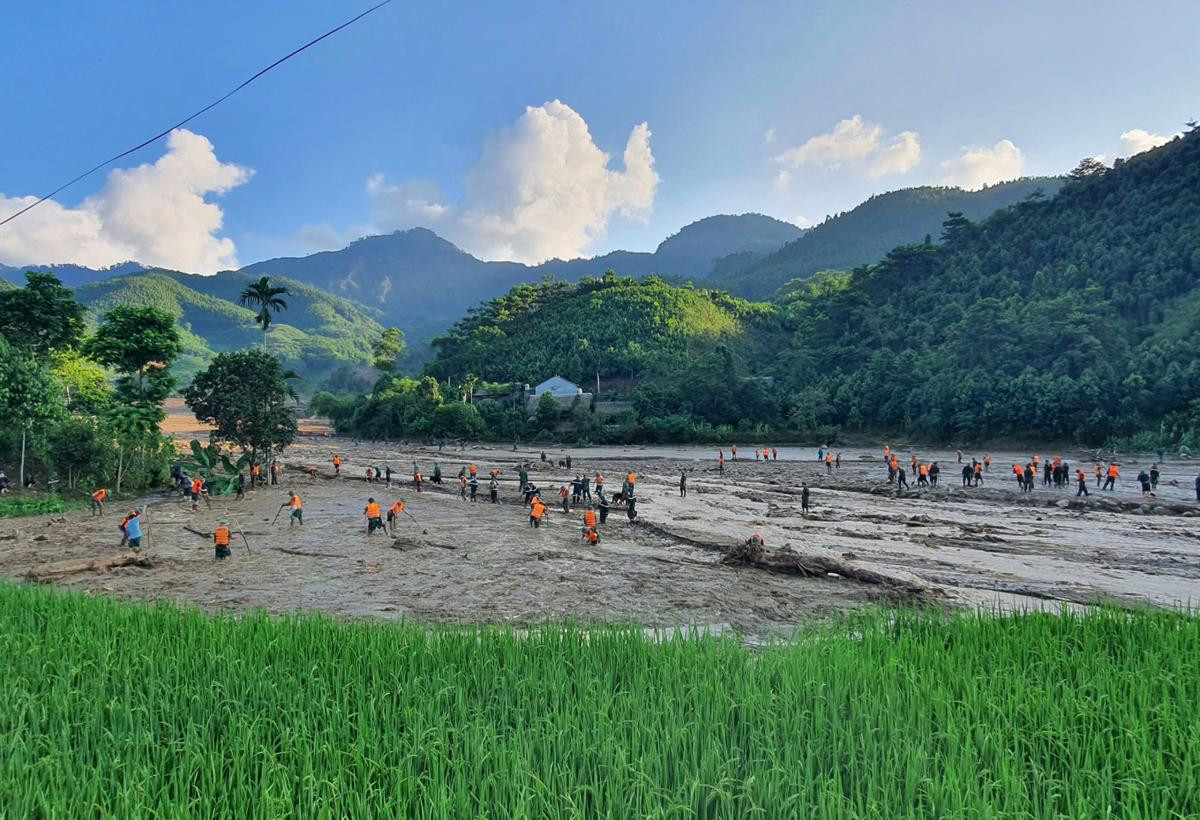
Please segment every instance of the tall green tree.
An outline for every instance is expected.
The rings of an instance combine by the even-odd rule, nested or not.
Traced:
[[[153,482],[162,470],[166,449],[159,428],[166,414],[161,406],[177,382],[169,369],[182,348],[173,316],[154,308],[119,306],[107,312],[94,335],[84,343],[83,350],[86,355],[118,372],[115,402],[106,414],[107,426],[112,431],[118,451],[116,488],[120,490],[131,467],[147,483]]]
[[[155,308],[126,306],[118,306],[107,312],[94,335],[84,343],[84,353],[98,362],[114,369],[120,374],[117,385],[118,396],[127,403],[140,402],[162,403],[176,383],[168,370],[183,347],[173,317]]]
[[[405,335],[399,328],[392,327],[385,330],[378,340],[372,344],[372,366],[376,369],[388,374],[395,373],[397,369],[397,360],[404,351],[406,346]]]
[[[183,393],[185,401],[198,420],[215,427],[210,435],[211,441],[230,443],[253,455],[255,464],[265,455],[267,461],[294,441],[298,428],[294,404],[299,398],[289,382],[296,374],[284,370],[277,358],[260,349],[218,354],[208,368],[198,374]]]
[[[59,388],[43,361],[39,361],[25,351],[19,350],[0,338],[0,419],[20,428],[20,449],[19,486],[24,486],[28,440],[32,433],[64,414]]]
[[[52,274],[28,271],[24,287],[0,291],[0,333],[10,344],[37,356],[42,356],[77,346],[84,332],[84,307],[75,300],[72,290],[63,286],[59,279]]]
[[[242,305],[256,310],[255,322],[262,327],[264,350],[267,344],[267,332],[272,320],[272,313],[278,313],[288,308],[287,302],[282,297],[291,294],[285,286],[275,286],[270,283],[269,277],[263,276],[258,281],[247,285],[242,291],[239,297],[239,301]]]

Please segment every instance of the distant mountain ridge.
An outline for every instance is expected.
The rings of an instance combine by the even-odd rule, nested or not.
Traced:
[[[736,253],[764,254],[803,234],[797,226],[759,214],[713,216],[692,223],[662,242],[653,253],[616,251],[589,259],[551,260],[535,265],[480,260],[427,229],[418,228],[356,240],[344,249],[301,257],[272,259],[247,266],[240,271],[256,277],[285,275],[381,309],[389,322],[402,327],[412,338],[421,339],[443,331],[472,307],[507,292],[514,285],[541,280],[548,275],[571,282],[612,269],[626,276],[706,277],[719,258]]]
[[[729,270],[719,263],[717,274],[705,282],[706,286],[720,287],[746,299],[769,299],[790,280],[807,278],[820,271],[830,269],[847,270],[882,259],[892,248],[921,241],[927,234],[937,239],[948,212],[957,211],[973,221],[979,221],[1040,191],[1048,198],[1057,193],[1063,183],[1060,177],[1034,177],[996,184],[977,191],[931,186],[903,189],[873,196],[853,209],[829,218],[797,239],[756,260],[726,260]]]
[[[261,341],[261,332],[254,322],[254,312],[236,303],[240,292],[253,278],[237,271],[205,276],[155,269],[106,279],[75,287],[75,297],[88,308],[90,320],[97,321],[105,311],[119,304],[158,308],[176,318],[185,345],[175,370],[184,377],[206,365],[215,353],[246,348]],[[289,367],[299,370],[309,382],[339,365],[365,363],[371,344],[383,331],[378,312],[283,276],[276,282],[289,288],[288,309],[276,315],[269,332],[269,348]]]

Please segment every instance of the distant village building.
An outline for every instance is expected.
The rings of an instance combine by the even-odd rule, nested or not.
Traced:
[[[556,375],[537,385],[534,389],[534,397],[539,398],[544,393],[549,393],[557,398],[572,397],[583,394],[582,388],[561,376]]]
[[[586,407],[590,408],[593,400],[593,393],[584,391],[580,386],[560,376],[556,375],[540,383],[530,391],[526,385],[527,403],[527,409],[531,414],[535,412],[538,402],[543,395],[551,395],[563,409],[569,409],[577,399]]]

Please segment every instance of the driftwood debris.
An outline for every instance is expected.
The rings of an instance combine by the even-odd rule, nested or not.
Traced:
[[[702,541],[679,534],[654,523],[640,521],[640,526],[676,542],[703,549],[721,552],[723,557],[715,563],[739,566],[749,566],[770,571],[809,577],[824,577],[830,574],[899,591],[912,596],[925,597],[932,595],[932,589],[914,581],[877,572],[824,555],[798,553],[789,547],[773,550],[752,546],[747,543],[730,546]]]
[[[823,577],[831,574],[865,583],[886,587],[915,595],[926,595],[931,591],[926,587],[904,579],[880,573],[827,556],[811,554],[802,555],[787,547],[770,551],[761,547],[743,543],[725,550],[720,563],[752,566],[772,571],[809,577]]]
[[[53,563],[30,571],[25,576],[28,580],[41,583],[46,583],[84,572],[107,572],[120,567],[129,566],[151,568],[155,565],[148,557],[134,552],[130,552],[125,554],[102,559],[80,560]]]
[[[307,551],[284,547],[272,546],[267,548],[286,554],[310,557],[342,558],[349,557],[342,554],[322,552]]]

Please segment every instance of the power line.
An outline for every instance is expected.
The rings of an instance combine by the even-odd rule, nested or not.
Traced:
[[[0,227],[20,216],[45,201],[104,167],[137,151],[157,141],[218,105],[276,67],[293,57],[391,2],[393,0],[383,0],[377,4],[289,53],[256,73],[222,96],[189,116],[152,137],[127,150],[101,162],[23,208],[0,221]]]

